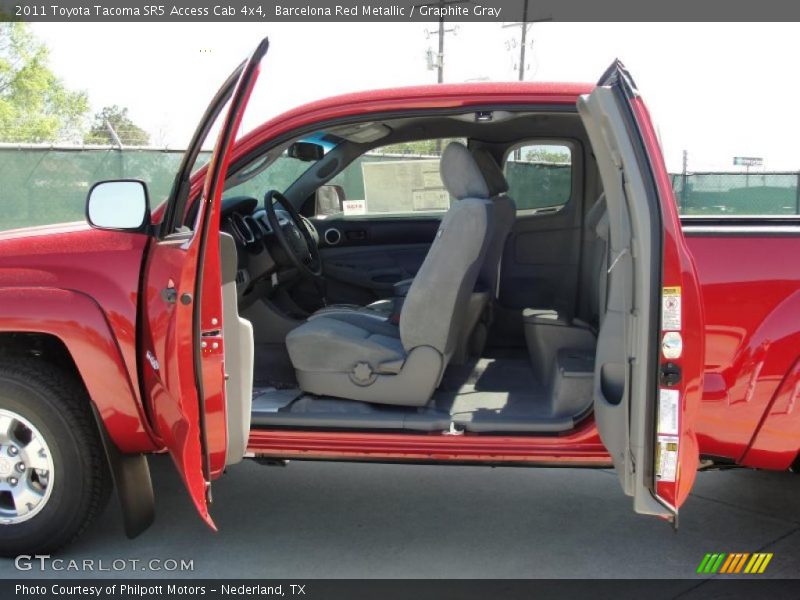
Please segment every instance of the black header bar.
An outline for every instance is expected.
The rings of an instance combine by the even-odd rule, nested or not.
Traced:
[[[523,20],[523,0],[230,0],[226,1],[180,0],[161,3],[156,0],[0,0],[0,19],[5,20],[20,20],[34,22],[230,22],[433,22],[442,17],[451,22],[518,22]],[[800,21],[800,3],[783,0],[674,0],[655,2],[635,0],[529,0],[526,21],[581,21],[600,22],[675,21],[739,22],[746,21]],[[680,39],[680,31],[676,24],[676,41]]]

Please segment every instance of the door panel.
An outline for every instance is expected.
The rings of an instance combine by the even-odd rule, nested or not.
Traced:
[[[313,221],[320,234],[320,249],[327,286],[328,302],[333,303],[349,303],[365,305],[378,299],[391,296],[394,283],[414,276],[424,260],[441,221],[437,216],[428,219],[410,218],[379,218],[371,217],[362,219],[321,219]]]
[[[534,308],[553,308],[570,315],[576,315],[576,302],[578,290],[579,254],[581,246],[582,188],[580,177],[583,162],[580,155],[580,149],[576,148],[573,153],[572,163],[573,167],[572,191],[568,202],[559,211],[534,213],[520,210],[506,244],[501,269],[499,301],[502,306],[513,309]]]
[[[636,89],[621,64],[615,63],[593,93],[580,99],[577,105],[593,146],[605,192],[610,232],[605,309],[601,311],[594,379],[594,415],[600,435],[613,460],[624,492],[633,497],[636,512],[661,516],[676,522],[678,508],[688,494],[698,462],[697,446],[692,424],[700,397],[698,385],[702,371],[702,315],[696,274],[683,240],[671,190],[652,126]],[[665,342],[663,356],[659,342],[668,331],[671,344]]]
[[[198,512],[210,527],[216,528],[209,514],[210,482],[223,471],[227,453],[227,436],[222,299],[219,216],[222,189],[234,138],[258,73],[258,64],[269,46],[265,38],[247,62],[234,72],[216,95],[201,121],[180,168],[161,228],[160,237],[152,241],[144,271],[144,303],[142,307],[142,347],[143,383],[155,429],[175,462]],[[182,219],[190,191],[190,175],[199,151],[211,128],[226,107],[229,106],[199,195],[193,229],[183,226]]]
[[[574,215],[571,209],[567,215],[519,216],[506,244],[502,265],[500,288],[500,302],[503,306],[516,309],[529,308],[555,308],[568,314],[574,314],[577,290],[581,228],[572,223]],[[580,203],[581,198],[574,198],[575,204]]]

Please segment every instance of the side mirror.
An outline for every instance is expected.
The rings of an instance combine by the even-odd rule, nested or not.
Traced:
[[[149,217],[149,202],[146,184],[138,180],[114,180],[99,182],[92,186],[87,197],[86,212],[87,221],[91,226],[102,229],[130,231],[141,231],[147,224]]]
[[[334,185],[323,185],[318,188],[315,193],[315,216],[321,217],[334,215],[343,213],[344,209],[345,194],[343,186],[338,185]]]
[[[295,142],[288,147],[287,154],[288,156],[304,162],[312,162],[320,160],[324,157],[325,148],[322,145],[310,142]]]

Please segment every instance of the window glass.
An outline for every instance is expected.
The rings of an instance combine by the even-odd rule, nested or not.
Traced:
[[[504,172],[509,184],[509,195],[514,199],[518,210],[525,210],[549,208],[561,208],[567,203],[571,195],[572,179],[572,149],[566,145],[537,143],[530,143],[514,148],[507,157],[504,167]]]
[[[225,197],[242,196],[251,196],[262,202],[266,193],[271,190],[276,190],[283,193],[298,179],[319,161],[315,158],[299,158],[295,156],[291,156],[286,150],[273,161],[269,156],[261,159],[250,165],[229,179],[226,183]]]
[[[230,107],[230,97],[219,110],[200,144],[200,148],[189,170],[193,178],[200,169],[207,166],[213,154],[213,150],[217,142]],[[198,198],[177,198],[173,200],[180,209],[181,205],[183,217],[176,220],[175,232],[193,231],[197,225],[196,221],[199,207]],[[191,152],[190,148],[185,152]]]
[[[465,140],[435,139],[389,145],[372,150],[355,160],[328,183],[339,187],[343,192],[342,211],[345,216],[382,215],[386,216],[440,213],[446,211],[450,206],[452,199],[442,183],[439,171],[440,155],[450,141],[466,143]]]

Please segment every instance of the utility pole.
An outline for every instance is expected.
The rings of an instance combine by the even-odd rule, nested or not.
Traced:
[[[546,21],[550,21],[550,18],[528,21],[528,6],[529,0],[522,0],[523,4],[522,21],[518,23],[509,23],[501,27],[505,28],[520,26],[521,31],[520,46],[520,52],[518,68],[518,81],[525,81],[526,55],[526,50],[528,29],[533,23]],[[521,158],[521,150],[517,149],[514,153],[514,159],[518,162]]]
[[[438,39],[438,62],[437,83],[441,84],[444,80],[444,48],[445,34],[446,32],[444,24],[444,16],[439,16]],[[456,29],[454,27],[452,30],[455,35]]]
[[[437,69],[437,83],[440,84],[444,82],[444,53],[445,33],[452,33],[456,36],[459,29],[457,25],[449,29],[445,28],[444,10],[442,10],[438,19],[438,29],[434,32],[429,32],[426,28],[425,33],[427,39],[433,33],[438,34],[438,52],[434,62],[431,49],[428,49],[427,54],[428,70]],[[422,3],[415,5],[416,7],[431,6],[436,6],[442,9],[448,5],[469,3],[473,0],[439,0],[435,2]],[[437,154],[441,154],[441,140],[436,139],[436,150]]]
[[[428,70],[437,69],[437,83],[444,83],[444,55],[445,33],[452,33],[457,36],[459,28],[457,25],[449,29],[445,27],[444,11],[440,11],[440,15],[438,19],[438,30],[431,32],[425,28],[425,34],[427,39],[432,34],[438,34],[438,52],[436,55],[435,60],[431,49],[429,48],[427,52]],[[469,3],[473,0],[438,0],[438,1],[416,4],[415,7],[430,7],[435,6],[441,9],[448,5]]]
[[[520,53],[518,69],[518,81],[524,81],[525,77],[527,36],[529,28],[532,24],[542,22],[551,21],[551,18],[528,20],[528,8],[529,0],[522,0],[523,4],[522,21],[518,23],[509,23],[502,26],[504,29],[518,26],[521,28],[520,49]]]
[[[521,29],[520,55],[519,70],[519,81],[523,81],[524,79],[525,58],[526,48],[526,40],[528,28],[527,20],[528,12],[528,0],[523,0],[523,11]]]
[[[682,156],[682,175],[681,196],[681,200],[679,210],[681,213],[685,211],[688,191],[687,189],[688,179],[688,151],[684,149]]]

